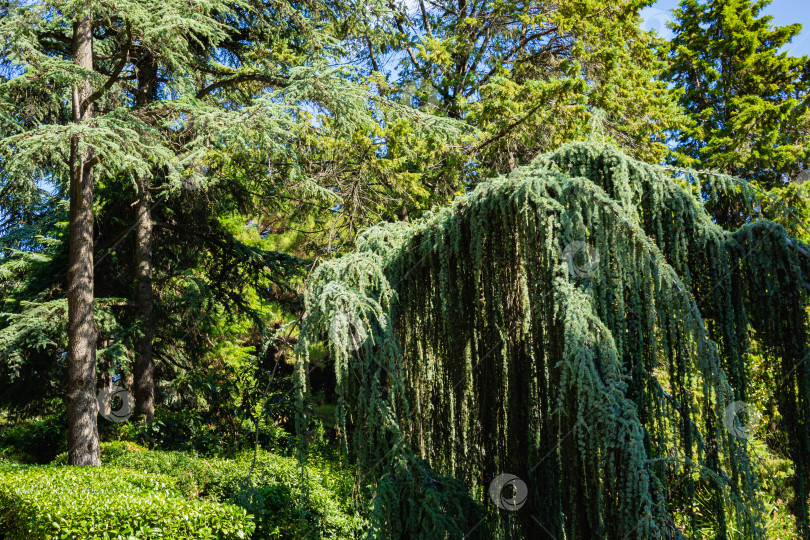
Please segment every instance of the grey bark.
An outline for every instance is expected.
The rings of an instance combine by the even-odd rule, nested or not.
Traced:
[[[96,394],[96,341],[97,331],[94,318],[93,201],[93,177],[92,156],[85,150],[81,149],[79,137],[75,136],[71,139],[70,160],[69,265],[67,274],[68,324],[68,387],[67,398],[69,463],[73,465],[100,466]],[[87,15],[74,22],[72,49],[74,63],[87,69],[93,69],[92,15]],[[92,117],[92,104],[84,105],[92,90],[88,80],[72,89],[73,122],[78,123],[86,121]]]
[[[145,416],[150,423],[154,416],[154,364],[152,347],[153,331],[152,313],[153,309],[152,276],[152,231],[151,200],[149,192],[149,180],[139,176],[138,181],[137,219],[135,251],[137,288],[136,302],[139,324],[139,335],[136,341],[134,378],[135,388],[135,416]]]
[[[154,417],[154,364],[152,344],[153,338],[152,248],[153,244],[153,235],[152,202],[149,189],[150,185],[149,179],[139,175],[137,179],[137,218],[135,252],[135,258],[137,289],[136,294],[136,307],[139,323],[139,334],[135,346],[134,386],[135,396],[135,417],[144,416],[150,423]],[[157,64],[147,51],[137,64],[138,86],[136,97],[136,106],[143,107],[156,98]]]

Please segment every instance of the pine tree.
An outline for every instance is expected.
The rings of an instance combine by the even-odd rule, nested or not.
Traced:
[[[800,24],[776,27],[771,24],[772,17],[761,15],[770,0],[682,0],[674,14],[673,28],[675,35],[671,43],[666,79],[682,91],[680,101],[694,123],[692,127],[676,133],[677,149],[684,162],[757,181],[761,187],[768,189],[794,178],[810,167],[810,116],[808,110],[810,91],[810,58],[792,56],[784,50],[801,30]]]

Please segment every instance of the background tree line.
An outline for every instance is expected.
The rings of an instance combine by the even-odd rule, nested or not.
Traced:
[[[143,440],[179,437],[160,425],[191,409],[213,433],[226,434],[236,447],[250,444],[253,422],[264,425],[268,440],[290,429],[289,356],[303,310],[302,297],[310,270],[323,260],[351,250],[360,229],[381,221],[413,220],[474,187],[483,178],[505,173],[564,143],[598,132],[636,158],[687,168],[708,168],[740,177],[791,209],[796,219],[782,219],[790,234],[808,241],[806,180],[810,166],[810,61],[781,52],[801,27],[775,27],[762,13],[766,0],[683,0],[674,15],[674,38],[668,43],[639,26],[644,0],[586,1],[419,0],[414,2],[169,0],[61,0],[34,2],[6,0],[0,3],[0,357],[0,405],[12,419],[64,413],[70,465],[100,465],[96,392],[115,383],[132,389]],[[707,188],[699,193],[718,223],[731,230],[752,218],[739,199]],[[311,374],[326,410],[334,401],[326,363]]]

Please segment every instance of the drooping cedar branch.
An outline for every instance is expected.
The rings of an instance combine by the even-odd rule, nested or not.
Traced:
[[[201,99],[218,89],[228,87],[247,82],[257,82],[283,88],[290,82],[282,78],[269,76],[260,74],[254,75],[242,75],[218,81],[209,85],[201,90],[196,95],[196,99]]]
[[[380,536],[388,538],[427,536],[612,538],[692,537],[702,534],[706,516],[720,539],[737,531],[748,539],[764,537],[755,468],[751,465],[747,443],[728,428],[724,413],[732,402],[747,399],[749,377],[743,360],[753,334],[780,366],[776,376],[789,382],[776,393],[796,470],[796,513],[802,520],[810,453],[808,444],[810,368],[802,359],[807,352],[806,281],[810,266],[797,248],[807,249],[772,221],[753,221],[734,233],[717,227],[699,201],[662,168],[634,161],[611,147],[590,143],[568,145],[505,178],[486,182],[439,213],[415,223],[390,224],[367,230],[358,241],[359,252],[320,265],[311,282],[299,350],[298,379],[304,390],[308,345],[326,336],[335,365],[338,393],[338,425],[359,470],[358,491],[375,499],[371,520]],[[507,513],[486,505],[491,481],[505,472],[519,476],[528,486],[528,498],[520,512]]]

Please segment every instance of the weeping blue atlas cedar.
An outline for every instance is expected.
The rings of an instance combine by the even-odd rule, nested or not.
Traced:
[[[794,506],[800,532],[806,535],[810,447],[810,362],[802,362],[807,352],[808,249],[773,222],[755,218],[734,233],[716,226],[699,198],[668,170],[631,159],[612,146],[593,142],[570,144],[500,178],[483,183],[448,207],[413,223],[390,223],[367,229],[357,240],[357,252],[322,263],[311,278],[298,348],[297,378],[301,411],[306,409],[306,373],[311,345],[324,340],[334,364],[338,396],[337,423],[346,455],[357,467],[356,498],[368,518],[369,533],[379,538],[676,538],[702,536],[764,538],[762,508],[757,492],[758,480],[747,442],[724,427],[723,414],[730,403],[747,399],[749,377],[744,360],[754,338],[775,362],[774,391],[795,469]],[[498,509],[489,499],[490,482],[504,472],[518,476],[529,488],[525,504],[517,511]],[[588,246],[574,258],[569,246]],[[728,179],[717,180],[728,191]]]

